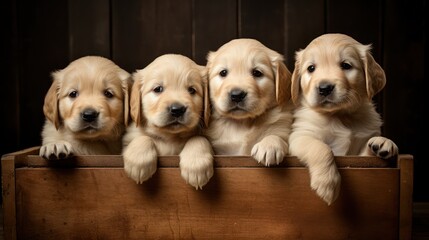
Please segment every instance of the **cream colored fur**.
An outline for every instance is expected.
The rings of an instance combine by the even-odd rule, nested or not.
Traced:
[[[288,152],[288,140],[292,119],[292,105],[290,99],[290,86],[291,74],[283,62],[283,56],[265,46],[255,39],[235,39],[221,46],[217,51],[209,53],[207,66],[209,77],[209,86],[212,109],[209,128],[205,132],[212,144],[216,155],[251,155],[256,161],[267,166],[281,163]]]
[[[86,56],[71,62],[66,68],[52,73],[53,81],[51,86],[46,95],[43,109],[46,119],[42,132],[42,144],[39,155],[48,159],[57,159],[66,158],[74,154],[94,155],[99,154],[120,154],[122,146],[121,140],[128,120],[128,92],[131,85],[131,75],[106,58],[95,56]]]
[[[290,147],[290,154],[296,156],[308,166],[311,179],[311,186],[324,201],[329,204],[333,203],[340,193],[341,178],[334,161],[334,156],[355,155],[364,156],[368,155],[389,158],[398,154],[398,149],[394,142],[384,137],[380,136],[382,123],[380,116],[377,112],[372,101],[373,96],[384,88],[386,81],[385,72],[370,54],[371,45],[363,45],[349,36],[342,34],[325,34],[315,39],[303,50],[297,51],[296,56],[295,68],[292,77],[292,99],[298,106],[294,114],[294,121],[291,135],[289,139]]]
[[[129,177],[138,183],[142,183],[152,177],[157,169],[157,158],[161,155],[180,155],[180,166],[181,174],[186,182],[198,189],[203,187],[213,175],[213,155],[211,146],[207,139],[201,135],[202,130],[207,123],[203,121],[204,107],[208,104],[206,76],[206,70],[204,66],[200,66],[187,57],[176,54],[166,54],[157,58],[145,68],[137,71],[133,74],[134,82],[132,89],[130,104],[133,122],[128,128],[123,140],[124,148],[123,154],[124,160],[124,168]]]

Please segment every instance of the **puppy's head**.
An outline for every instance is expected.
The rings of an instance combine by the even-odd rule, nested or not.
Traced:
[[[292,77],[292,99],[294,103],[301,103],[322,112],[334,112],[340,110],[352,111],[363,102],[369,100],[385,86],[386,80],[384,71],[375,61],[370,52],[372,46],[361,44],[349,36],[342,34],[325,34],[315,39],[304,49],[296,52],[295,68]]]
[[[129,73],[119,67],[111,61],[105,58],[96,56],[87,56],[78,59],[70,63],[66,68],[52,73],[53,80],[52,84],[45,97],[45,101],[43,109],[46,118],[54,124],[57,129],[61,127],[73,133],[75,137],[85,139],[111,138],[120,135],[128,121],[128,101],[129,91],[131,83],[131,77]]]
[[[132,90],[130,102],[131,108],[131,116],[138,126],[143,124],[151,131],[177,134],[180,133],[188,133],[196,129],[202,122],[205,110],[203,106],[207,106],[207,94],[206,72],[205,67],[197,65],[194,61],[184,56],[176,54],[166,54],[157,58],[145,68],[137,71],[133,74],[134,82]],[[203,121],[208,125],[206,117]]]
[[[207,60],[211,102],[215,111],[222,116],[237,119],[253,118],[259,116],[268,109],[278,105],[282,105],[290,99],[290,82],[291,74],[283,62],[283,56],[280,54],[268,48],[256,40],[252,39],[235,39],[223,45],[216,52],[209,52]]]

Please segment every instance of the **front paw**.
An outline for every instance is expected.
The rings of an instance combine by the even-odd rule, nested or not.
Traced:
[[[58,142],[46,144],[42,146],[41,147],[39,151],[39,156],[40,156],[48,160],[53,160],[64,159],[69,157],[73,154],[73,150],[72,146],[69,142],[63,141],[58,141]]]
[[[373,137],[368,141],[367,145],[370,150],[374,155],[379,157],[382,158],[387,159],[394,156],[398,154],[398,148],[396,144],[391,140],[387,138],[379,136],[377,137]]]
[[[251,156],[260,163],[266,166],[277,164],[277,165],[282,162],[284,157],[287,153],[288,148],[287,143],[280,138],[276,136],[267,136],[259,142],[252,147]]]
[[[124,150],[123,154],[124,164],[124,169],[128,176],[132,179],[138,184],[140,184],[149,179],[156,172],[157,168],[157,152],[155,146],[143,146],[137,141],[132,141]]]
[[[188,141],[180,154],[180,169],[182,178],[189,184],[197,189],[202,189],[203,186],[207,184],[210,179],[213,175],[213,156],[210,144],[208,141],[203,138],[196,137]]]
[[[339,195],[341,182],[341,177],[336,166],[331,164],[323,169],[315,169],[317,168],[310,169],[311,184],[311,188],[316,191],[317,195],[325,201],[329,205],[333,203]]]
[[[213,158],[210,154],[198,156],[191,157],[180,154],[180,169],[182,178],[189,184],[197,189],[202,189],[202,187],[208,183],[210,179],[213,175]]]

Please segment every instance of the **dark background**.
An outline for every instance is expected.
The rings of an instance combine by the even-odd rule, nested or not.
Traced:
[[[429,201],[429,191],[426,185],[429,181],[429,162],[422,154],[426,144],[428,117],[423,115],[428,109],[427,91],[423,87],[427,85],[428,53],[426,48],[427,22],[423,15],[428,11],[426,0],[385,1],[381,0],[223,0],[27,0],[1,0],[2,34],[1,42],[3,62],[0,66],[3,77],[0,79],[1,129],[0,155],[41,144],[40,133],[44,119],[42,108],[45,94],[51,83],[50,72],[67,67],[70,61],[85,55],[100,55],[111,59],[124,69],[130,72],[143,68],[160,54],[177,53],[185,55],[204,65],[208,51],[213,51],[231,39],[243,37],[256,38],[272,49],[284,54],[288,68],[292,71],[294,67],[294,52],[304,47],[314,38],[322,34],[335,32],[348,34],[363,44],[373,44],[373,53],[375,58],[385,70],[387,77],[387,84],[384,90],[374,98],[384,121],[383,134],[396,142],[401,154],[413,154],[415,162],[414,201]]]

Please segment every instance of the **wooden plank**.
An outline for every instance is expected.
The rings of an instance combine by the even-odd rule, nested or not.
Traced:
[[[400,200],[399,219],[400,223],[399,236],[400,239],[405,240],[412,239],[412,224],[413,202],[413,171],[414,173],[413,157],[410,155],[403,155],[399,158],[400,178]]]
[[[206,65],[206,57],[209,51],[215,51],[226,42],[238,37],[237,8],[237,1],[225,0],[209,1],[211,0],[194,0],[193,15],[193,49],[192,58],[199,64]]]
[[[284,42],[285,48],[284,52],[286,60],[286,64],[292,72],[294,68],[295,56],[296,51],[304,48],[315,38],[325,33],[325,1],[302,0],[298,1],[294,0],[285,0],[284,15],[285,13],[284,28]]]
[[[364,44],[373,44],[373,53],[375,60],[381,63],[382,62],[381,55],[381,45],[383,29],[382,26],[382,6],[383,0],[370,1],[352,0],[347,1],[333,0],[328,0],[326,7],[327,14],[326,17],[326,32],[335,32],[347,34]],[[349,10],[353,8],[353,12]]]
[[[182,54],[192,58],[192,0],[176,1],[172,0],[125,1],[114,0],[112,2],[112,57],[114,61],[127,70],[131,72],[145,67],[157,57],[163,54],[170,53]]]
[[[25,166],[30,167],[81,167],[123,167],[123,160],[121,155],[86,155],[74,156],[73,158],[56,161],[52,161],[46,160],[37,155],[30,155],[26,157]],[[335,158],[338,167],[343,168],[348,168],[352,167],[357,168],[397,168],[397,159],[392,159],[386,160],[375,157],[343,156]],[[252,167],[256,168],[265,167],[248,156],[214,156],[214,165],[219,168],[224,167]],[[158,156],[158,167],[179,167],[179,156]],[[270,168],[289,167],[303,167],[303,165],[295,156],[289,156],[284,158],[283,162],[278,165],[268,167]]]
[[[252,1],[238,0],[239,4],[238,8],[239,12],[238,19],[239,29],[238,27],[239,37],[250,38],[254,38],[260,41],[268,47],[282,54],[284,49],[284,0],[258,1]]]
[[[1,163],[1,170],[2,176],[1,175],[2,184],[2,200],[3,222],[3,231],[4,239],[16,239],[16,216],[15,193],[15,164],[13,156],[3,156]]]
[[[427,145],[425,141],[419,141],[420,137],[426,135],[426,127],[427,123],[423,115],[429,108],[429,101],[425,101],[426,95],[425,88],[420,86],[428,81],[428,41],[429,31],[427,19],[428,2],[423,0],[417,0],[405,3],[400,1],[385,1],[385,23],[383,44],[384,54],[383,66],[388,78],[384,93],[385,100],[383,110],[384,129],[385,135],[392,138],[400,148],[400,152],[413,154],[414,161],[414,202],[429,202],[429,193],[428,189],[429,175],[427,171],[429,164],[425,151]]]
[[[344,169],[340,170],[343,180],[342,189],[339,199],[329,207],[315,195],[309,186],[308,171],[303,168],[290,169],[250,168],[226,168],[216,169],[214,177],[200,192],[183,182],[178,168],[161,168],[148,182],[138,185],[128,178],[122,169],[115,168],[95,169],[16,169],[18,238],[23,239],[47,239],[78,238],[83,236],[87,239],[142,239],[146,238],[169,239],[310,239],[398,239],[398,197],[399,169]]]
[[[110,0],[94,0],[90,1],[82,0],[74,0],[72,1],[68,1],[69,13],[69,45],[70,61],[74,60],[80,57],[88,55],[97,55],[109,58],[111,57],[110,52]]]
[[[18,70],[15,74],[19,77],[19,98],[18,102],[19,112],[19,128],[16,130],[19,135],[19,143],[14,149],[40,144],[40,134],[44,121],[44,117],[42,108],[45,95],[51,83],[50,73],[67,65],[68,61],[68,9],[67,1],[37,1],[23,2],[17,1],[19,39],[20,43],[18,55],[19,55],[19,63]],[[9,103],[13,100],[7,100]]]

